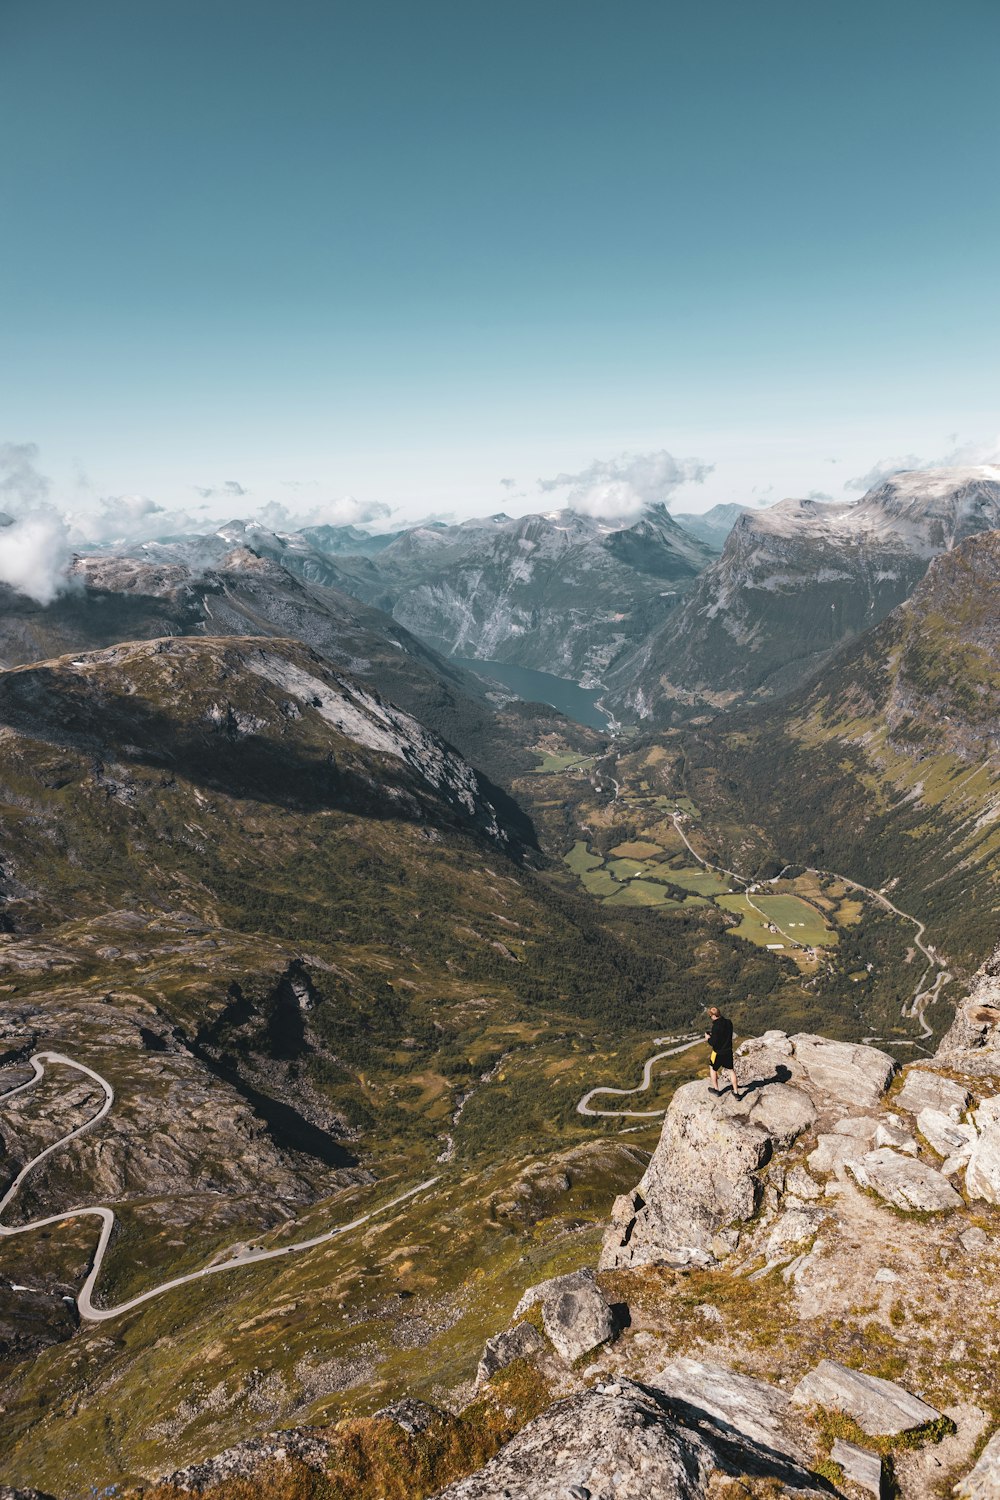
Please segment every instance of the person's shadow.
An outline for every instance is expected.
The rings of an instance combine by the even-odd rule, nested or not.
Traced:
[[[740,1092],[743,1097],[752,1092],[761,1090],[771,1084],[779,1084],[788,1083],[792,1077],[791,1070],[783,1064],[777,1064],[771,1077],[753,1079],[740,1085]]]

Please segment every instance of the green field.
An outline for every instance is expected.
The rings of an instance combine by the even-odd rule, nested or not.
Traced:
[[[591,853],[585,841],[579,840],[574,845],[571,851],[564,856],[564,863],[576,874],[582,877],[585,872],[598,868],[604,863],[601,856]]]
[[[716,872],[699,867],[683,867],[676,869],[668,867],[661,867],[662,878],[669,879],[672,883],[696,894],[713,898],[728,893],[731,889],[729,883]]]
[[[530,774],[549,774],[562,772],[573,769],[583,770],[594,764],[595,756],[582,756],[578,753],[572,752],[546,752],[535,751],[539,756],[539,763]]]
[[[676,907],[680,904],[669,897],[664,886],[653,882],[641,879],[632,879],[626,884],[619,887],[613,895],[605,898],[604,905],[619,906],[643,906]]]
[[[607,897],[625,888],[611,876],[608,871],[601,867],[587,870],[582,873],[580,877],[583,884],[588,893],[599,898]]]
[[[717,905],[723,909],[742,917],[739,926],[733,930],[733,935],[763,947],[777,943],[788,946],[787,940],[770,932],[763,917],[751,907],[746,896],[739,894],[731,894],[717,898]]]
[[[826,923],[818,910],[797,896],[789,894],[767,896],[755,895],[754,901],[772,922],[789,938],[806,947],[834,946],[838,941],[837,934]]]
[[[658,869],[656,862],[631,859],[616,859],[608,862],[607,868],[619,881],[626,881],[638,877],[647,877]]]

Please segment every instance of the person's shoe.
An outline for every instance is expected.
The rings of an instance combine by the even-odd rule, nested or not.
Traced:
[[[708,1093],[716,1097],[721,1097],[721,1090],[709,1086]]]

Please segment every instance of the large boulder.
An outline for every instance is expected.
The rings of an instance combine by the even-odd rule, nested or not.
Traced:
[[[788,1034],[772,1030],[758,1038],[747,1039],[738,1049],[738,1069],[742,1085],[758,1086],[776,1081],[788,1082],[805,1091],[819,1108],[827,1112],[838,1107],[842,1115],[846,1106],[853,1111],[869,1109],[878,1103],[897,1069],[897,1063],[886,1053],[873,1047],[836,1041],[809,1033]]]
[[[514,1314],[515,1320],[521,1317],[533,1306],[540,1302],[543,1327],[557,1353],[569,1364],[614,1337],[617,1327],[612,1310],[597,1285],[595,1273],[590,1267],[579,1271],[550,1279],[531,1287],[522,1295]]]
[[[788,1398],[778,1389],[723,1368],[677,1358],[664,1367],[654,1388],[622,1380],[588,1390],[556,1403],[528,1425],[479,1472],[440,1491],[438,1500],[623,1500],[707,1500],[712,1473],[765,1479],[773,1487],[811,1495],[828,1488],[813,1472],[801,1439],[801,1424],[789,1419]]]
[[[984,1101],[975,1112],[974,1119],[978,1134],[972,1146],[965,1178],[966,1189],[971,1196],[984,1199],[993,1204],[1000,1203],[1000,1096],[995,1096]]]
[[[859,1160],[847,1162],[847,1167],[862,1187],[870,1189],[899,1209],[906,1211],[939,1212],[962,1208],[962,1199],[944,1175],[920,1161],[885,1147],[865,1154]]]
[[[939,1063],[968,1075],[985,1077],[1000,1076],[1000,946],[976,973],[967,1000],[957,1008],[954,1022],[940,1043],[936,1059]]]
[[[618,1197],[600,1258],[601,1268],[617,1268],[659,1262],[682,1266],[707,1266],[722,1253],[719,1230],[752,1217],[761,1203],[760,1171],[775,1149],[784,1149],[817,1123],[840,1121],[846,1109],[868,1110],[881,1098],[896,1069],[895,1060],[879,1049],[827,1040],[813,1035],[772,1031],[740,1045],[737,1068],[743,1097],[712,1096],[703,1082],[693,1082],[678,1089],[665,1116],[659,1144],[635,1193]],[[863,1144],[853,1135],[831,1149],[831,1162],[811,1162],[819,1171],[842,1170],[846,1161],[863,1153]],[[873,1135],[879,1122],[870,1120]]]
[[[716,1456],[698,1434],[676,1422],[652,1392],[625,1380],[612,1386],[584,1391],[554,1404],[526,1426],[480,1471],[441,1490],[436,1500],[584,1500],[605,1496],[620,1500],[702,1500]]]
[[[791,1037],[793,1080],[801,1083],[811,1092],[816,1091],[859,1110],[871,1108],[880,1101],[897,1069],[897,1062],[888,1054],[873,1047],[834,1041],[812,1034],[798,1034]]]
[[[829,1359],[825,1359],[798,1383],[791,1395],[792,1403],[803,1406],[815,1405],[843,1413],[853,1418],[865,1433],[871,1436],[896,1434],[917,1430],[939,1420],[941,1413],[896,1383],[849,1368]]]

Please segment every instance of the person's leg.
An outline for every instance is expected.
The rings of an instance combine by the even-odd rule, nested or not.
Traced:
[[[719,1093],[719,1083],[718,1074],[714,1066],[710,1063],[709,1068],[710,1088],[714,1093]]]
[[[733,1096],[737,1099],[741,1097],[735,1067],[727,1070],[731,1080]]]

